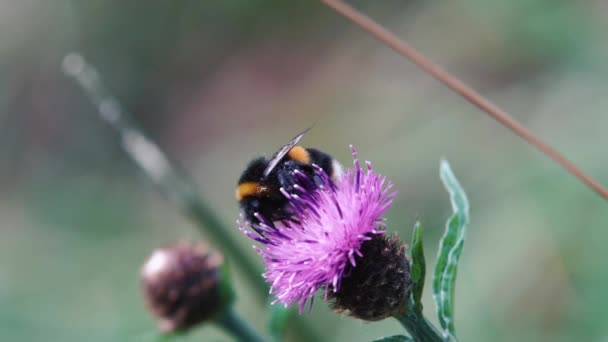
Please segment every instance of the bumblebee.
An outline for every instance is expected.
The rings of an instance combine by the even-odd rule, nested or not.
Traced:
[[[314,178],[314,169],[313,164],[319,166],[334,182],[342,173],[342,165],[327,154],[316,149],[304,147],[297,145],[309,129],[299,134],[281,148],[269,159],[261,157],[252,160],[239,178],[236,189],[236,198],[246,219],[253,224],[260,223],[255,214],[258,213],[270,224],[277,221],[290,219],[291,214],[287,205],[288,201],[281,192],[281,187],[290,194],[295,186],[294,171],[298,170]]]

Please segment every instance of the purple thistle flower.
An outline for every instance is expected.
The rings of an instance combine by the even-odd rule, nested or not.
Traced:
[[[385,234],[385,220],[382,216],[389,208],[396,195],[386,178],[374,172],[370,162],[366,162],[366,170],[361,168],[355,149],[351,146],[354,163],[354,168],[348,170],[334,182],[320,167],[315,166],[314,175],[310,176],[298,170],[294,172],[296,183],[292,194],[280,189],[287,199],[294,216],[288,220],[270,222],[259,215],[255,215],[261,223],[253,225],[240,219],[239,224],[240,228],[246,235],[262,244],[262,248],[253,247],[263,258],[266,269],[264,276],[271,285],[270,292],[276,296],[276,301],[288,306],[298,303],[302,312],[309,298],[311,308],[316,291],[325,287],[325,299],[328,299],[328,291],[339,291],[342,278],[356,266],[356,256],[362,257],[361,247],[364,242],[372,239],[373,234]]]

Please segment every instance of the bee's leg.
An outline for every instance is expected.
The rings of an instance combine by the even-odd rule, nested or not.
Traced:
[[[298,166],[295,162],[289,161],[284,163],[277,173],[278,182],[283,189],[289,193],[294,192],[294,187],[296,183],[296,179],[294,173]]]
[[[322,188],[325,184],[323,178],[315,173],[313,173],[312,178],[315,184],[318,188]]]
[[[277,173],[278,182],[287,192],[291,193],[295,190],[294,186],[297,184],[308,190],[312,190],[323,186],[324,182],[322,178],[316,174],[314,168],[310,165],[305,165],[292,161],[287,161],[282,166]],[[295,174],[296,170],[306,175],[308,177],[299,177]]]

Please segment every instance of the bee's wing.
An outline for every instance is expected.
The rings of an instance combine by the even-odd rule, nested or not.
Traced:
[[[273,170],[287,153],[295,146],[296,146],[303,137],[311,128],[308,128],[294,137],[294,138],[285,145],[278,150],[273,156],[269,162],[263,174],[264,177],[267,177]]]

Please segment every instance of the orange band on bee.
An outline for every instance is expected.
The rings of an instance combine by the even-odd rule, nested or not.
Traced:
[[[311,158],[309,152],[304,148],[300,146],[294,146],[288,153],[289,158],[293,160],[297,161],[303,164],[310,164],[311,162]]]
[[[237,201],[240,201],[245,198],[249,196],[255,195],[255,194],[260,192],[262,188],[259,182],[245,182],[240,184],[239,184],[236,189],[236,197]]]

